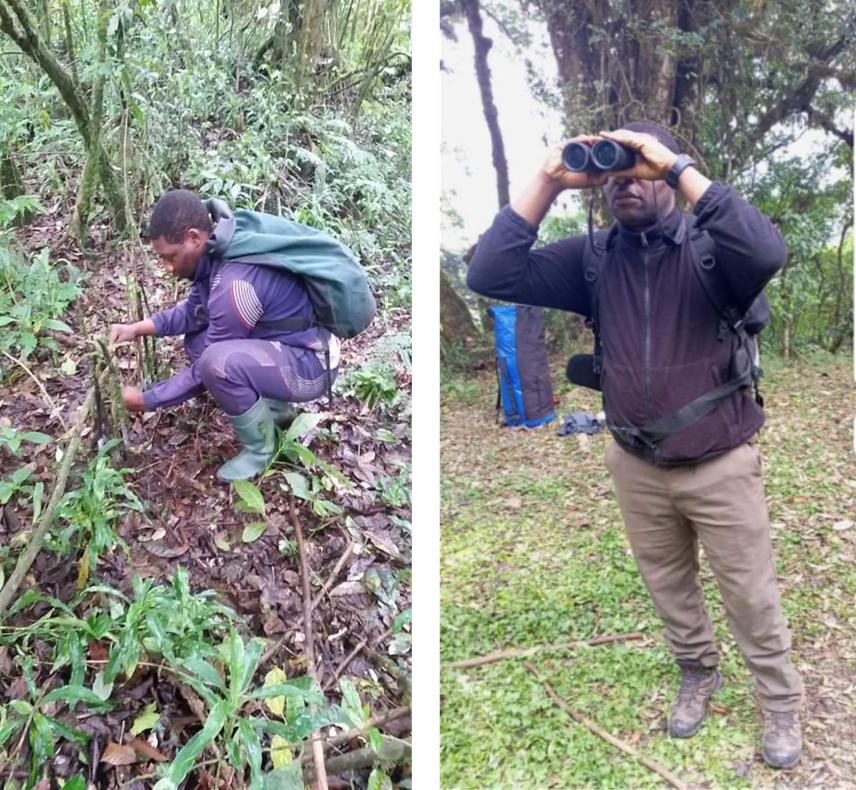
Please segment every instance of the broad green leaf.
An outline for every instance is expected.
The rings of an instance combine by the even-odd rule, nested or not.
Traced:
[[[293,756],[290,742],[278,735],[273,735],[271,740],[270,753],[272,763],[275,769],[282,768],[293,762]]]
[[[371,727],[368,732],[368,740],[370,746],[375,753],[379,753],[383,744],[383,740],[380,731],[375,727]]]
[[[265,642],[259,638],[252,638],[247,643],[241,660],[240,671],[237,678],[237,688],[241,694],[250,684],[256,672],[263,653]]]
[[[197,678],[217,688],[225,693],[226,687],[223,677],[211,663],[204,659],[195,656],[181,661],[181,666],[191,674]]]
[[[135,736],[145,731],[153,729],[160,722],[160,715],[157,710],[157,705],[153,702],[144,708],[144,710],[136,717],[130,730],[130,735]]]
[[[8,703],[8,707],[20,716],[29,717],[33,710],[33,706],[28,702],[24,700],[13,700]]]
[[[57,734],[69,741],[80,743],[85,743],[90,739],[90,734],[73,728],[54,718],[47,718],[53,731]]]
[[[250,790],[261,790],[263,784],[263,780],[261,771],[262,757],[262,751],[261,744],[257,735],[247,721],[243,718],[238,720],[238,728],[240,736],[250,769],[251,781]]]
[[[382,428],[377,431],[377,438],[381,441],[385,443],[392,444],[396,444],[399,440],[392,432],[387,429]]]
[[[294,759],[290,764],[285,767],[275,769],[264,777],[264,790],[304,790],[304,785],[300,761]]]
[[[32,752],[32,759],[34,764],[38,765],[42,765],[46,763],[53,753],[54,749],[54,737],[50,722],[44,715],[36,711],[33,716],[29,731],[29,741]]]
[[[92,686],[92,690],[100,700],[104,701],[108,700],[112,692],[113,686],[113,682],[105,682],[104,670],[100,670],[95,676]]]
[[[82,776],[79,775],[65,781],[61,786],[61,790],[86,790],[86,779]]]
[[[392,627],[393,633],[401,631],[404,626],[412,621],[412,609],[408,608],[400,613],[394,618]]]
[[[301,474],[293,472],[283,474],[293,494],[299,498],[304,499],[310,499],[309,481]]]
[[[54,319],[49,319],[44,322],[44,326],[49,329],[62,332],[69,333],[73,332],[72,328],[66,323],[60,320]]]
[[[383,769],[379,767],[374,767],[370,775],[367,786],[367,790],[393,790],[392,782]]]
[[[268,528],[268,524],[262,521],[250,522],[245,526],[242,532],[242,542],[249,543],[258,539]]]
[[[222,729],[228,716],[233,711],[228,700],[220,700],[211,710],[202,729],[187,742],[180,750],[167,770],[166,776],[156,783],[153,790],[176,790],[193,767],[197,758],[209,744],[215,739]]]
[[[266,674],[263,687],[269,687],[273,685],[283,684],[287,681],[287,677],[284,671],[278,667],[274,667]],[[283,717],[285,705],[285,697],[280,696],[268,698],[265,702],[266,707],[273,713],[281,718]]]
[[[53,437],[44,433],[36,431],[28,431],[23,433],[21,438],[26,441],[38,444],[45,444],[53,441]]]
[[[59,368],[60,372],[69,377],[76,375],[77,371],[77,364],[73,359],[69,357],[63,361]]]
[[[0,745],[4,744],[7,740],[25,725],[27,721],[26,717],[21,717],[5,722],[0,728]]]
[[[352,681],[347,678],[341,678],[339,681],[339,686],[342,693],[342,707],[352,718],[361,723],[365,720],[365,716],[359,695]]]
[[[44,491],[44,483],[40,481],[34,485],[33,494],[33,509],[32,522],[36,524],[41,514],[42,499]]]
[[[294,697],[321,704],[325,701],[322,694],[315,689],[311,690],[300,688],[291,683],[287,683],[263,687],[252,692],[247,695],[247,699],[251,700],[266,699],[279,696]]]
[[[303,412],[297,416],[288,429],[285,435],[286,442],[291,442],[303,437],[313,429],[320,422],[325,418],[325,414]]]
[[[72,705],[77,702],[83,702],[89,705],[100,709],[105,707],[105,701],[91,690],[81,686],[74,686],[68,685],[56,689],[50,692],[42,698],[42,704],[46,704],[53,701],[60,701]]]
[[[251,513],[265,514],[265,504],[263,496],[260,490],[253,483],[243,480],[234,480],[233,485],[236,492]]]

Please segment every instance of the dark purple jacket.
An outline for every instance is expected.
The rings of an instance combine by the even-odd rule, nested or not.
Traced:
[[[282,270],[234,261],[212,261],[205,255],[199,262],[188,296],[174,307],[154,314],[152,318],[158,337],[178,335],[205,331],[204,347],[226,340],[249,339],[277,340],[290,345],[321,348],[316,328],[300,332],[293,332],[265,327],[263,323],[293,317],[314,318],[314,310],[305,288],[297,278]],[[170,378],[158,383],[142,394],[146,405],[150,409],[176,405],[199,393],[204,387],[195,362]]]
[[[652,231],[640,235],[619,223],[610,232],[599,288],[599,313],[604,356],[602,383],[604,407],[609,424],[634,428],[672,413],[731,377],[731,338],[718,340],[718,316],[703,292],[695,271],[687,231],[688,219],[676,210]],[[588,237],[576,236],[532,250],[538,230],[507,207],[499,213],[490,229],[483,235],[468,270],[467,283],[472,290],[493,298],[566,310],[590,316],[591,308],[583,280],[583,253]],[[694,206],[698,228],[708,231],[716,245],[716,260],[738,307],[744,311],[786,261],[786,244],[769,219],[723,184],[714,182]],[[765,419],[749,388],[743,388],[724,400],[709,414],[682,431],[661,441],[655,453],[621,444],[631,452],[660,466],[690,464],[720,455],[753,437]]]

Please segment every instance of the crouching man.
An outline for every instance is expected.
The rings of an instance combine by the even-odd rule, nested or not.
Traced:
[[[144,335],[164,336],[183,335],[190,366],[143,392],[133,386],[123,389],[124,405],[133,412],[175,406],[207,389],[228,416],[244,449],[220,467],[217,474],[222,481],[253,478],[265,469],[274,452],[276,440],[275,423],[283,423],[294,415],[293,403],[311,401],[328,393],[339,368],[339,340],[317,324],[313,306],[301,279],[285,270],[245,260],[221,257],[235,230],[234,218],[227,213],[214,224],[207,204],[191,191],[177,189],[164,194],[153,208],[148,233],[166,273],[192,282],[187,298],[175,306],[133,324],[113,324],[110,337],[115,344]]]

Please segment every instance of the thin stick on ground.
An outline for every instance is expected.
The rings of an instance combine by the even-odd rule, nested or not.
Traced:
[[[312,620],[312,601],[309,570],[302,528],[293,499],[290,503],[290,514],[297,541],[302,585],[303,622],[305,635],[304,647],[307,663],[307,673],[313,680],[317,682]],[[312,751],[315,769],[315,778],[317,790],[328,790],[327,776],[325,768],[323,743],[315,732],[311,738]],[[316,704],[310,703],[310,714],[314,715],[317,708]]]
[[[354,550],[354,543],[350,542],[347,547],[337,562],[328,578],[323,584],[321,589],[312,601],[312,608],[314,610],[332,586],[345,564],[350,557]]]
[[[21,368],[35,383],[51,409],[51,416],[57,418],[61,425],[64,431],[69,429],[55,403],[48,393],[43,384],[21,360],[13,356],[6,351],[2,351],[1,353]]]
[[[647,768],[660,776],[670,785],[678,790],[687,790],[688,785],[655,761],[643,755],[633,747],[608,732],[595,723],[576,711],[568,705],[541,675],[538,671],[530,662],[526,661],[524,665],[541,683],[553,702],[576,721],[604,740],[630,756]]]
[[[519,648],[495,651],[485,655],[452,662],[447,666],[460,669],[476,667],[512,658],[527,658],[542,652],[558,652],[585,646],[594,646],[602,644],[642,639],[644,635],[639,632],[632,632],[625,634],[619,634],[605,635],[588,640],[582,640],[570,642],[541,645],[528,648]]]
[[[323,738],[323,742],[325,747],[335,746],[344,743],[346,743],[356,738],[365,738],[371,728],[378,727],[408,715],[412,712],[410,706],[402,706],[382,714],[379,714],[368,719],[361,727],[351,729],[336,735]],[[302,758],[302,763],[307,763],[311,760],[308,754],[304,754]]]
[[[59,471],[55,480],[49,503],[43,512],[29,539],[27,547],[19,557],[14,570],[0,592],[0,620],[3,617],[12,599],[41,548],[52,521],[57,505],[64,494],[70,469],[80,444],[82,433],[94,400],[94,385],[89,390],[83,403],[79,408],[63,458]]]
[[[322,689],[326,692],[333,686],[342,673],[356,656],[368,646],[368,638],[362,638],[354,648],[337,667],[331,677]],[[378,637],[374,640],[373,647],[376,647],[391,634],[392,629],[388,628]]]

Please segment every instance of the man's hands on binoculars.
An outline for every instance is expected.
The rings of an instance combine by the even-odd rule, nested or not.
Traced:
[[[612,132],[602,132],[598,135],[580,135],[570,139],[551,150],[542,168],[544,175],[560,189],[583,189],[604,185],[609,178],[632,178],[655,181],[664,179],[677,158],[677,154],[668,149],[654,137],[647,134],[620,129]],[[591,147],[603,139],[611,140],[635,151],[637,155],[635,165],[627,170],[594,172],[586,171],[569,171],[563,163],[563,151],[570,142],[579,142]]]
[[[582,189],[596,187],[605,184],[610,174],[606,172],[574,172],[567,169],[563,163],[562,155],[565,147],[572,142],[578,142],[590,146],[594,145],[601,138],[597,136],[585,135],[580,135],[566,141],[560,145],[550,150],[542,169],[546,177],[562,189]]]
[[[637,154],[635,166],[627,170],[610,173],[613,178],[634,178],[653,181],[666,179],[665,178],[678,156],[654,137],[648,134],[620,129],[612,132],[601,132],[600,137],[611,140],[634,150]]]

